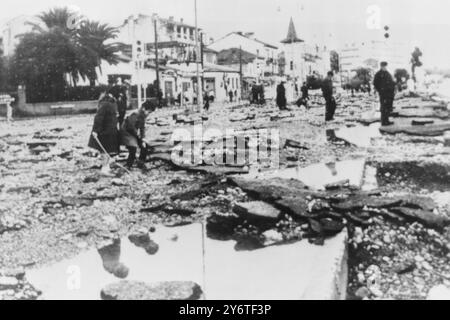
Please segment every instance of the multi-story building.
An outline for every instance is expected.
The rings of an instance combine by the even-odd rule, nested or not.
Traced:
[[[395,42],[388,39],[384,41],[370,41],[347,44],[339,51],[340,69],[344,75],[350,74],[357,69],[363,67],[375,70],[379,68],[379,63],[383,61],[388,62],[388,68],[392,73],[397,69],[403,68],[409,70],[409,63],[412,49],[408,47],[406,43]]]
[[[260,73],[259,77],[264,78],[272,77],[278,73],[278,47],[262,41],[255,38],[254,33],[232,32],[212,43],[208,47],[219,52],[225,50],[236,49],[240,49],[257,57],[259,62],[260,59]],[[257,79],[258,81],[263,79]]]
[[[160,88],[166,98],[171,99],[188,92],[193,98],[197,89],[197,79],[196,75],[197,61],[203,61],[197,64],[205,86],[206,83],[208,92],[213,92],[216,100],[226,100],[227,93],[225,89],[227,85],[218,79],[232,78],[237,84],[239,75],[235,70],[217,66],[217,51],[203,46],[203,54],[202,59],[197,59],[196,27],[186,24],[183,20],[177,21],[171,16],[167,19],[156,16],[140,15],[128,17],[119,29],[119,36],[114,40],[128,45],[124,53],[129,59],[126,61],[113,66],[103,62],[102,67],[103,73],[99,78],[99,83],[104,83],[112,78],[119,77],[131,78],[132,83],[141,83],[144,87],[154,84],[157,77],[156,72],[156,59],[158,59],[160,82]],[[144,68],[138,71],[134,65],[137,47],[142,47],[141,54],[144,61]],[[205,33],[198,29],[200,35],[199,46],[203,41],[208,43],[209,39]],[[158,57],[156,55],[155,37],[157,37]]]
[[[21,15],[10,20],[0,26],[0,35],[2,46],[3,55],[10,56],[14,54],[15,49],[18,44],[20,40],[21,35],[32,31],[32,27],[31,23],[40,23],[36,17],[24,15]]]
[[[283,74],[289,78],[299,81],[304,81],[308,75],[317,74],[323,76],[330,70],[330,53],[326,47],[320,47],[316,45],[310,45],[298,37],[293,20],[291,17],[286,38],[281,41],[283,45],[283,59],[284,61]]]

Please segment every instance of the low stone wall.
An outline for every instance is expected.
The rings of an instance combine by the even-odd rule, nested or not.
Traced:
[[[95,113],[97,109],[98,103],[97,99],[90,101],[72,101],[60,102],[38,103],[31,103],[19,104],[14,107],[14,117],[33,117],[48,116],[67,115],[76,114],[91,113]]]

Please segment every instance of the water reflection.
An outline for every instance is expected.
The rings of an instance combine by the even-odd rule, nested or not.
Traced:
[[[348,179],[350,185],[359,187],[361,186],[364,172],[365,163],[365,159],[357,159],[355,160],[347,160],[334,162],[320,163],[303,168],[298,167],[282,169],[263,172],[252,173],[251,175],[246,175],[250,178],[255,178],[268,179],[272,178],[295,179],[299,180],[312,189],[324,190],[326,185],[341,182]]]
[[[121,240],[116,238],[113,243],[102,248],[98,249],[98,253],[100,254],[103,264],[104,269],[118,278],[123,279],[127,277],[129,273],[129,269],[124,263],[120,262],[121,248]]]

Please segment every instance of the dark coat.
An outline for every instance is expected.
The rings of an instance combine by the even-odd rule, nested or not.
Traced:
[[[302,98],[307,99],[305,98],[309,98],[309,96],[308,87],[305,85],[304,84],[301,88],[302,96]]]
[[[97,112],[95,116],[94,121],[92,132],[96,132],[101,143],[106,150],[110,154],[114,154],[119,153],[119,136],[117,126],[118,121],[117,118],[117,104],[111,100],[105,100],[100,102]],[[89,141],[88,146],[92,148],[96,149],[103,153],[102,149],[95,140],[91,134]]]
[[[388,71],[380,70],[375,74],[374,81],[374,86],[378,93],[379,93],[380,97],[393,99],[395,95],[395,83],[392,76],[391,75]]]
[[[286,97],[286,92],[283,84],[279,84],[277,87],[277,98],[276,96],[277,105],[280,107],[286,107],[287,102]]]
[[[109,91],[110,94],[115,98],[117,102],[118,110],[119,114],[124,114],[126,113],[127,105],[127,98],[126,87],[124,86],[114,85]]]
[[[140,141],[145,138],[145,122],[146,118],[144,112],[141,110],[136,110],[127,116],[123,124],[122,124],[120,132],[121,144],[129,147],[133,147],[138,148],[140,145]]]
[[[330,99],[333,95],[333,83],[332,79],[326,78],[325,78],[322,83],[322,86],[321,86],[323,97],[326,99]]]

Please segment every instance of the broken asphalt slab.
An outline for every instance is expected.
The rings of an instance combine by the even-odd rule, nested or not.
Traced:
[[[384,126],[380,128],[380,133],[393,134],[404,133],[404,134],[420,136],[438,136],[443,135],[446,131],[450,131],[450,122],[445,122],[445,123],[425,125],[419,126],[415,126],[411,125],[411,126],[398,125]]]

